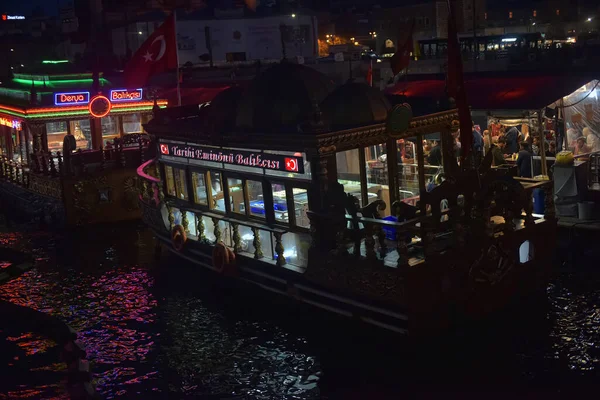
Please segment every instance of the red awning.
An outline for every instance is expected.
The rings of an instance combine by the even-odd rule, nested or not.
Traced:
[[[526,77],[466,77],[465,82],[469,105],[476,110],[528,110],[541,109],[570,94],[593,79],[588,76],[530,76]],[[410,103],[410,98],[430,98],[434,100],[438,100],[445,97],[445,81],[440,79],[428,79],[412,81],[400,81],[393,87],[386,90],[387,95],[403,95],[409,98],[406,102]]]
[[[180,89],[181,93],[181,101],[182,105],[200,104],[212,101],[213,98],[221,92],[230,86],[224,85],[225,86],[205,87],[183,87]],[[158,92],[157,97],[168,100],[168,106],[171,107],[177,106],[178,101],[177,96],[177,88],[169,88]]]

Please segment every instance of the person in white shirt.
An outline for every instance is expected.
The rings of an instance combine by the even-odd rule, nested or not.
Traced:
[[[587,127],[583,129],[582,133],[586,140],[586,145],[590,148],[591,152],[595,152],[600,151],[600,139],[597,134],[596,134],[588,127]]]

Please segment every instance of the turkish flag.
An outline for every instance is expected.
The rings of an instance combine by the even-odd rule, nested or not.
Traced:
[[[162,25],[153,32],[134,54],[125,67],[124,76],[127,88],[137,88],[145,86],[151,76],[172,70],[177,68],[177,47],[175,29],[175,16],[171,14]]]
[[[415,24],[414,18],[413,19],[408,35],[402,46],[400,46],[401,41],[400,38],[400,33],[397,42],[397,49],[395,53],[390,60],[391,68],[394,76],[401,72],[404,69],[408,67],[410,60],[411,53],[413,50],[413,35]]]
[[[448,51],[447,74],[447,91],[450,97],[455,99],[459,117],[460,129],[461,155],[462,160],[465,160],[471,150],[473,139],[473,127],[472,120],[465,90],[462,61],[459,45],[456,24],[450,0],[448,0]]]

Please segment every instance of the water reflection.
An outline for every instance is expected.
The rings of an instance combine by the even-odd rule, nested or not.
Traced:
[[[550,301],[546,319],[533,330],[526,329],[526,318],[504,329],[495,327],[491,335],[465,335],[464,343],[450,345],[429,343],[416,349],[401,348],[399,337],[368,329],[358,329],[350,322],[306,308],[292,306],[281,298],[232,285],[224,285],[210,274],[202,273],[170,256],[154,261],[153,241],[147,231],[134,225],[78,233],[67,238],[33,231],[26,234],[0,233],[0,244],[29,249],[37,261],[36,268],[0,288],[0,298],[59,316],[79,331],[79,338],[88,349],[99,390],[106,398],[301,399],[334,398],[397,398],[409,395],[437,398],[451,392],[460,397],[467,394],[488,395],[502,390],[503,396],[540,394],[557,396],[563,386],[587,387],[594,384],[600,357],[600,273],[592,272],[581,275],[564,272],[548,290]],[[4,343],[15,344],[27,358],[47,354],[44,362],[30,365],[30,371],[38,373],[59,373],[60,368],[50,356],[54,348],[42,338],[23,332],[6,334],[0,338]],[[64,396],[55,378],[20,387],[13,398],[44,392],[49,399]]]

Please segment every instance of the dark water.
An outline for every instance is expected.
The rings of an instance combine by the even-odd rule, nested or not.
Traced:
[[[600,272],[594,271],[598,254],[581,252],[574,263],[563,248],[566,262],[556,261],[559,273],[548,291],[548,307],[539,318],[515,315],[513,323],[464,333],[453,339],[408,346],[397,336],[366,327],[255,290],[229,286],[212,276],[165,254],[157,261],[151,235],[141,227],[127,225],[60,236],[44,232],[0,233],[0,244],[28,250],[36,257],[36,268],[0,288],[0,298],[61,317],[79,332],[79,338],[88,349],[97,386],[105,398],[176,399],[273,399],[526,398],[597,398],[600,351]],[[23,377],[38,367],[50,374],[28,383],[26,378],[13,382],[9,398],[65,398],[64,389],[51,377],[61,366],[54,365],[53,344],[26,334],[17,337],[3,331],[0,340],[10,340],[31,357],[8,363],[11,372]]]

